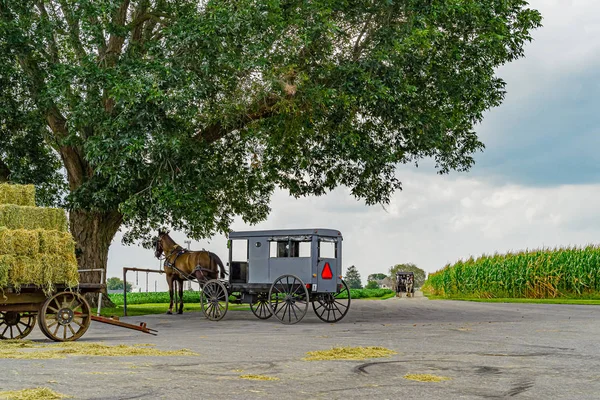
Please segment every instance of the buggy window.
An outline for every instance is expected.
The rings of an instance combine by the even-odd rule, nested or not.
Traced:
[[[295,257],[310,257],[311,247],[311,243],[309,242],[289,240],[270,241],[270,258]]]
[[[248,251],[248,240],[232,240],[232,261],[240,261],[244,262],[248,261],[249,256]]]
[[[336,243],[332,242],[319,240],[319,258],[336,258],[336,256],[335,247]]]

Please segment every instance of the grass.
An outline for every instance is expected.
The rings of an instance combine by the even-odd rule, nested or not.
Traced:
[[[552,298],[542,299],[520,298],[476,298],[470,297],[450,296],[448,297],[423,294],[431,300],[446,300],[469,301],[478,302],[501,303],[523,303],[546,304],[562,304],[585,305],[600,305],[600,299],[591,299],[569,298]]]
[[[307,357],[303,358],[303,360],[308,361],[339,360],[362,360],[372,358],[388,357],[398,352],[381,347],[335,347],[331,349],[323,351],[312,351],[307,353]]]
[[[149,304],[135,304],[127,306],[127,316],[137,316],[155,314],[166,314],[169,307],[169,303],[151,303]],[[101,308],[101,315],[108,317],[115,315],[116,316],[123,317],[124,310],[122,305],[120,305],[115,308]],[[191,312],[201,312],[201,308],[199,303],[184,303],[184,313]],[[245,304],[229,304],[228,311],[250,311],[249,305]],[[97,308],[92,308],[92,312],[95,316],[97,312]],[[173,309],[175,313],[175,306]]]
[[[128,316],[137,316],[153,314],[164,314],[168,310],[169,304],[169,296],[168,292],[135,292],[127,294],[127,312]],[[365,300],[383,300],[391,298],[395,296],[395,292],[388,289],[351,289],[351,296],[352,300],[358,299]],[[115,315],[116,316],[123,317],[123,294],[109,294],[109,298],[118,306],[113,308],[101,308],[101,315],[108,317]],[[184,291],[184,312],[201,312],[199,296],[198,292],[190,291]],[[249,304],[237,304],[229,303],[228,311],[250,311]],[[98,309],[94,308],[91,310],[95,315]],[[236,299],[231,296],[230,301]]]
[[[159,303],[164,304],[170,302],[169,292],[132,292],[127,294],[127,302],[128,306],[138,304],[144,304]],[[394,291],[387,289],[350,289],[351,299],[384,299],[392,297],[395,295]],[[184,291],[184,304],[188,303],[189,304],[194,303],[199,304],[200,300],[200,294],[196,291]],[[123,305],[123,294],[118,293],[116,294],[109,294],[109,298],[117,305]],[[230,301],[236,300],[234,296],[230,296]]]
[[[57,400],[66,398],[70,398],[71,396],[64,395],[56,392],[48,388],[42,387],[37,388],[20,390],[16,391],[0,391],[0,400],[32,400],[36,399],[53,400]]]

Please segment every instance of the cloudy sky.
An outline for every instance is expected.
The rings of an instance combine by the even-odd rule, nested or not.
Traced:
[[[396,193],[389,207],[366,206],[349,195],[347,190],[341,188],[325,196],[295,200],[283,192],[276,192],[272,202],[272,212],[268,220],[256,226],[247,226],[238,220],[231,228],[235,230],[316,227],[339,229],[344,236],[343,271],[355,264],[365,282],[368,273],[387,272],[393,264],[411,262],[428,272],[434,272],[449,263],[472,256],[532,248],[590,244],[600,242],[600,67],[600,3],[596,0],[531,0],[530,5],[542,12],[544,26],[533,33],[534,39],[525,49],[526,57],[499,69],[498,73],[507,83],[507,94],[503,105],[488,112],[484,121],[476,128],[487,149],[476,155],[476,165],[468,172],[438,176],[432,165],[406,166],[396,171],[403,183],[403,190]],[[110,249],[108,275],[122,277],[122,266],[153,268],[160,266],[151,251],[138,247],[120,245],[122,235],[118,234]],[[217,236],[208,241],[192,242],[191,249],[205,248],[216,252],[225,260],[227,256],[226,236]],[[159,291],[166,288],[164,276],[153,275],[149,280],[152,291],[156,280]],[[174,232],[174,239],[184,246],[185,235]],[[145,291],[145,276],[139,275],[139,286]],[[132,273],[127,280],[136,283]]]

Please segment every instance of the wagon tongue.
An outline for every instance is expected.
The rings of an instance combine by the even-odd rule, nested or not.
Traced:
[[[151,329],[147,327],[145,322],[141,322],[139,325],[131,324],[119,321],[119,318],[116,316],[109,318],[98,316],[91,315],[91,320],[99,322],[109,324],[125,328],[136,330],[156,336],[157,334],[152,332],[158,332],[157,330]]]

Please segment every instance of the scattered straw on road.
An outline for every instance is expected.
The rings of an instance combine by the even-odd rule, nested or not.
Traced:
[[[42,387],[37,388],[20,390],[16,391],[4,391],[0,392],[0,400],[35,400],[39,399],[50,400],[57,400],[72,397],[62,394],[58,393],[48,388]]]
[[[406,379],[423,382],[438,382],[450,380],[450,378],[446,377],[433,375],[429,374],[407,374],[403,377]]]
[[[241,375],[240,378],[243,379],[251,380],[268,381],[272,381],[279,380],[279,378],[275,377],[271,377],[262,375],[258,375],[248,374],[246,375]]]
[[[382,347],[335,347],[331,349],[323,351],[315,351],[307,352],[308,356],[302,359],[308,361],[339,360],[360,360],[372,358],[388,357],[398,352]]]
[[[118,345],[112,346],[99,343],[77,342],[68,342],[56,344],[49,344],[37,343],[29,341],[16,341],[8,340],[6,341],[0,341],[0,358],[9,359],[64,359],[67,355],[74,356],[103,356],[108,357],[131,356],[197,356],[198,354],[186,349],[167,351],[155,349],[153,344],[137,344],[133,346],[123,345]]]

